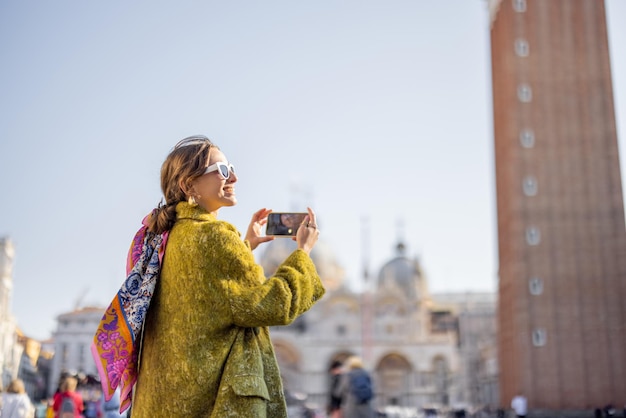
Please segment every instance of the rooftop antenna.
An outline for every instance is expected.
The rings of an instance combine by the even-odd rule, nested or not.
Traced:
[[[369,218],[366,216],[361,216],[361,242],[362,250],[361,248],[362,266],[362,282],[363,290],[367,290],[369,283],[369,258],[370,260],[369,247],[370,243],[369,236]]]

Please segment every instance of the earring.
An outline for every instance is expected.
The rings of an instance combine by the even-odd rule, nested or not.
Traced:
[[[193,207],[197,206],[198,205],[194,197],[195,196],[189,196],[188,201],[189,205]]]

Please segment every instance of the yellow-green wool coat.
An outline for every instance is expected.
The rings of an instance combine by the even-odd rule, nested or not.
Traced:
[[[284,261],[273,277],[266,279],[261,266],[257,265],[248,242],[242,241],[236,227],[182,201],[177,206],[177,220],[169,235],[160,277],[146,319],[137,385],[132,408],[132,418],[217,417],[287,417],[281,378],[269,334],[268,326],[289,324],[306,311],[324,294],[324,289],[311,259],[303,250],[296,250]]]

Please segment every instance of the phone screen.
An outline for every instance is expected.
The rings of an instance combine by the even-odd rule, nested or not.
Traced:
[[[295,236],[298,228],[306,216],[306,213],[282,212],[273,212],[268,215],[268,221],[266,227],[266,235],[277,236],[284,236],[286,237]]]

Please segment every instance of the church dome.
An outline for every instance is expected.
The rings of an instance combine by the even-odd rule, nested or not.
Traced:
[[[382,266],[379,272],[377,286],[379,291],[399,291],[408,298],[416,300],[425,296],[423,290],[425,286],[421,267],[417,259],[410,259],[405,256],[405,245],[400,241],[396,247],[397,256],[392,259]]]
[[[314,263],[326,290],[331,291],[340,287],[343,283],[345,272],[343,268],[337,261],[334,252],[323,240],[319,240],[311,252],[311,257]],[[261,256],[259,262],[264,269],[266,277],[272,276],[278,267],[297,247],[296,242],[291,239],[278,238],[266,244],[265,249]]]

